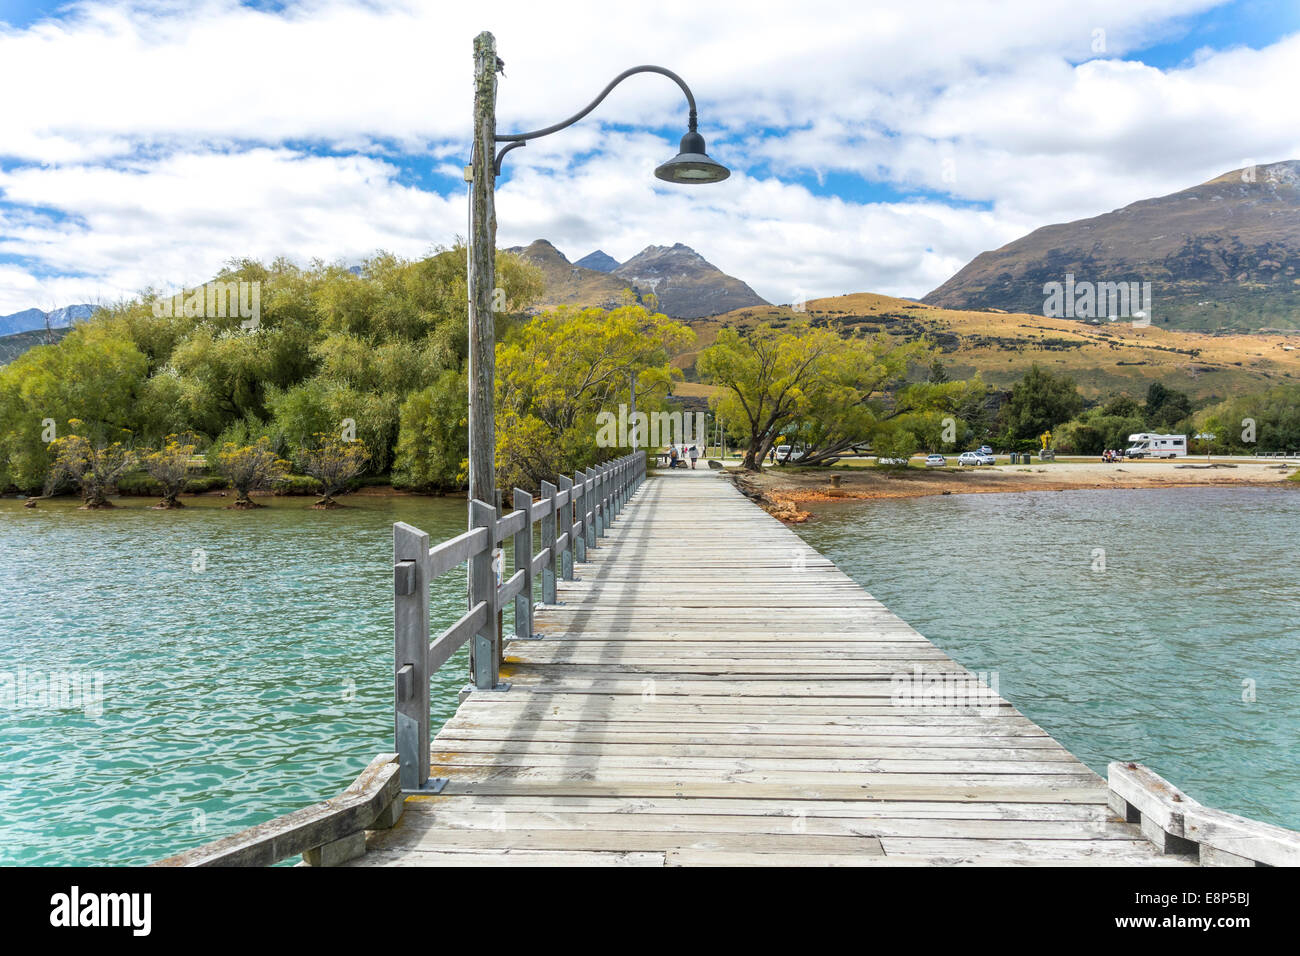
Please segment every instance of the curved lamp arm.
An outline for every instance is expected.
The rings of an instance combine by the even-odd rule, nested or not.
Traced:
[[[697,131],[697,111],[694,97],[686,83],[675,73],[665,68],[652,65],[643,65],[628,69],[614,78],[594,100],[580,111],[562,122],[540,129],[523,133],[497,134],[494,141],[508,143],[497,154],[494,165],[494,173],[499,176],[504,155],[511,150],[526,145],[527,141],[554,133],[573,125],[593,111],[617,85],[631,76],[642,73],[654,73],[665,76],[674,81],[683,91],[689,107],[689,131],[693,133]]]

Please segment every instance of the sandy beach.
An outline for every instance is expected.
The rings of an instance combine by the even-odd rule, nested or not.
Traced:
[[[1191,486],[1276,486],[1300,491],[1300,482],[1288,481],[1297,470],[1296,464],[1247,460],[1205,462],[1204,458],[1178,461],[1127,461],[1120,463],[1070,461],[957,468],[928,469],[914,461],[908,468],[895,470],[857,465],[825,469],[768,467],[759,475],[732,467],[727,470],[740,488],[782,520],[797,522],[807,519],[809,504],[832,500],[905,498],[931,495],[1036,491],[1062,491],[1103,488],[1161,488]],[[837,488],[831,482],[836,475],[840,480]]]

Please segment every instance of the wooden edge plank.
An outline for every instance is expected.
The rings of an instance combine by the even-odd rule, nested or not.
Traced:
[[[1108,765],[1108,786],[1111,793],[1117,795],[1166,832],[1180,838],[1184,837],[1184,813],[1187,808],[1198,804],[1190,797],[1148,768],[1140,764],[1132,762],[1114,761]]]
[[[151,865],[172,867],[225,866],[266,866],[365,829],[400,795],[400,778],[396,754],[381,754],[375,758],[346,790],[339,796],[293,812],[204,845],[160,860]]]
[[[1201,845],[1202,850],[1207,847],[1251,862],[1272,866],[1300,866],[1300,833],[1282,827],[1253,820],[1224,811],[1197,804],[1187,808],[1184,815],[1185,837]]]

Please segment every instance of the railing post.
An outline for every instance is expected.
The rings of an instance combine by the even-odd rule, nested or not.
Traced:
[[[559,571],[563,580],[570,581],[574,579],[573,566],[573,553],[574,549],[573,532],[573,480],[564,475],[559,475],[558,480],[560,493],[568,492],[567,502],[559,512],[561,519],[558,531],[567,535],[565,546],[561,553]]]
[[[617,461],[608,463],[608,486],[609,518],[608,525],[612,525],[614,519],[617,515]]]
[[[610,513],[604,509],[604,494],[606,494],[606,479],[607,471],[603,464],[595,470],[595,536],[604,538],[604,528],[610,521]]]
[[[401,786],[403,790],[418,790],[424,787],[429,777],[430,761],[430,716],[428,663],[430,586],[429,536],[406,523],[394,523],[394,556],[395,748],[399,756]]]
[[[553,605],[557,603],[556,586],[556,557],[555,553],[557,534],[556,526],[557,512],[555,497],[557,490],[555,485],[549,482],[543,481],[541,487],[543,513],[542,518],[542,534],[541,543],[547,554],[542,571],[542,604]]]
[[[586,547],[590,549],[596,547],[597,501],[597,486],[595,478],[596,474],[595,469],[587,468],[583,472],[587,487],[584,493],[584,507],[586,511],[584,518],[584,535],[586,539]]]
[[[532,519],[531,515],[532,497],[529,493],[516,487],[513,491],[513,505],[515,510],[524,512],[526,519],[524,527],[514,535],[513,542],[515,572],[524,571],[524,587],[515,599],[515,632],[517,637],[523,639],[532,639],[533,578],[532,565]]]
[[[575,557],[578,562],[586,562],[586,536],[587,532],[586,511],[586,495],[585,480],[582,471],[577,471],[574,477],[574,486],[576,493],[575,507],[576,521],[579,526],[579,533],[575,542]]]
[[[606,464],[605,488],[606,508],[605,532],[612,526],[616,513],[615,484],[615,473],[616,465],[613,461]]]
[[[610,466],[606,464],[601,466],[599,479],[600,489],[600,519],[597,526],[598,537],[606,537],[610,522]]]
[[[486,604],[485,620],[472,638],[472,666],[475,689],[490,690],[498,687],[500,649],[498,645],[497,616],[497,586],[492,565],[493,551],[496,546],[496,508],[492,505],[476,499],[470,502],[471,528],[488,528],[488,542],[484,549],[470,558],[469,564],[470,604],[471,609],[481,602]]]

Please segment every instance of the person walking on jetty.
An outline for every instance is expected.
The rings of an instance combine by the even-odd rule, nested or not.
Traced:
[[[677,466],[679,457],[677,448],[675,444],[670,444],[669,449],[669,465],[670,469],[675,469]]]
[[[690,445],[690,465],[691,469],[695,469],[697,460],[700,454],[700,448],[696,445]]]

